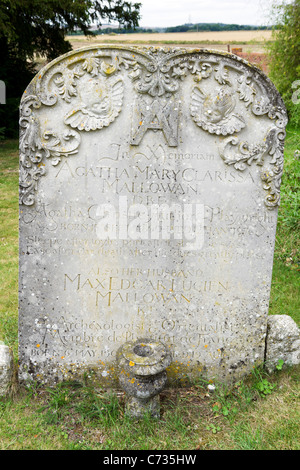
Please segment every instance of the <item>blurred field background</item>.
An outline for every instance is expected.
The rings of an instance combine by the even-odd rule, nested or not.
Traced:
[[[145,33],[119,34],[113,33],[96,35],[92,37],[73,35],[67,37],[74,49],[102,44],[152,45],[176,47],[183,46],[187,48],[201,48],[228,51],[236,54],[253,63],[267,73],[268,71],[266,51],[266,44],[271,41],[272,31],[268,30],[251,30],[249,31],[216,31],[157,33]]]

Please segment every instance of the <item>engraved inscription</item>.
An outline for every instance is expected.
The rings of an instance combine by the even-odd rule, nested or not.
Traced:
[[[33,379],[49,384],[59,380],[80,379],[87,371],[99,383],[111,387],[117,383],[116,352],[125,342],[147,337],[164,342],[172,354],[173,362],[168,371],[170,383],[177,383],[183,377],[215,379],[232,383],[263,362],[273,257],[283,162],[283,149],[287,119],[283,103],[274,86],[262,72],[239,57],[221,52],[196,49],[101,45],[70,52],[43,67],[24,93],[20,108],[20,180],[19,373],[22,381]]]
[[[184,83],[191,76],[196,83],[201,82],[201,86],[193,86],[191,94],[191,117],[199,128],[212,134],[227,136],[248,128],[244,116],[245,110],[251,109],[253,116],[268,118],[272,127],[267,137],[261,136],[260,142],[240,141],[240,155],[232,157],[224,157],[224,149],[229,141],[220,144],[221,156],[225,162],[243,170],[242,162],[246,160],[248,165],[257,160],[256,155],[262,152],[270,157],[270,164],[265,168],[265,157],[257,162],[263,166],[261,178],[264,188],[267,192],[266,204],[269,209],[278,206],[283,160],[283,142],[287,118],[282,106],[272,103],[273,95],[268,96],[268,86],[262,85],[256,74],[231,58],[211,55],[209,59],[201,60],[201,53],[194,54],[187,51],[174,52],[161,49],[150,49],[146,52],[138,50],[132,52],[121,49],[106,48],[103,54],[91,51],[74,57],[71,63],[67,60],[48,68],[42,72],[36,85],[32,85],[31,96],[26,95],[22,101],[20,123],[21,127],[22,155],[20,171],[20,203],[33,205],[40,177],[46,174],[43,161],[44,157],[55,156],[55,164],[59,163],[62,155],[70,155],[78,152],[79,139],[76,134],[72,134],[77,140],[76,146],[66,150],[60,146],[61,138],[53,134],[56,140],[50,146],[42,141],[42,134],[46,140],[52,133],[40,121],[34,110],[46,106],[55,106],[59,99],[68,104],[62,122],[78,131],[98,131],[112,124],[120,113],[123,105],[123,97],[129,86],[125,80],[126,73],[133,85],[135,105],[132,114],[131,145],[138,146],[143,140],[145,134],[161,132],[169,147],[177,147],[179,143],[178,126]],[[213,83],[215,79],[221,86],[216,88]],[[63,138],[69,140],[71,135],[66,133]],[[237,137],[230,141],[237,146]]]

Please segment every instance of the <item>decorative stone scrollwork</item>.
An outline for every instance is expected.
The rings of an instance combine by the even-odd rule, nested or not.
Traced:
[[[243,171],[252,164],[261,165],[263,188],[267,191],[266,206],[273,209],[278,203],[283,156],[283,144],[287,119],[284,106],[272,83],[257,69],[236,56],[203,50],[196,50],[111,46],[102,46],[98,48],[88,48],[66,54],[46,66],[32,82],[25,93],[20,108],[20,126],[21,130],[20,147],[20,203],[33,204],[39,179],[46,173],[45,162],[48,158],[53,165],[58,164],[61,158],[77,154],[82,133],[105,132],[105,128],[113,125],[123,111],[123,102],[128,90],[133,98],[131,145],[139,145],[147,131],[161,131],[168,147],[178,147],[180,140],[178,132],[182,107],[189,97],[190,120],[201,132],[205,132],[213,138],[223,139],[219,145],[220,155],[226,165],[232,166],[238,171]],[[58,115],[60,120],[59,133],[38,120],[41,107],[57,106],[63,111]],[[269,120],[270,128],[268,135],[255,142],[249,136],[249,119]]]
[[[70,130],[66,130],[60,137],[50,131],[45,131],[41,135],[40,123],[33,110],[32,107],[37,109],[42,105],[36,96],[28,96],[23,101],[20,112],[21,116],[20,123],[20,167],[19,188],[20,186],[19,196],[20,204],[31,205],[35,202],[35,195],[39,178],[45,174],[45,167],[44,158],[51,159],[51,163],[54,167],[60,162],[62,155],[66,157],[77,153],[80,142],[80,137],[77,132]]]
[[[267,191],[267,195],[265,199],[266,206],[271,209],[279,204],[280,200],[280,185],[283,166],[283,142],[284,136],[280,130],[272,128],[265,137],[263,143],[253,144],[243,141],[236,137],[229,137],[225,139],[220,149],[220,155],[227,165],[232,165],[236,170],[243,171],[254,162],[259,166],[263,167],[261,173],[262,182],[264,183],[263,188]],[[272,157],[268,168],[264,167],[265,161],[268,156]]]

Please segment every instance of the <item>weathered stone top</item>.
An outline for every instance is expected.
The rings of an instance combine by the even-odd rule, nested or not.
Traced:
[[[149,376],[158,374],[166,369],[170,365],[172,358],[169,350],[163,343],[152,340],[148,338],[144,338],[136,341],[130,341],[124,344],[119,350],[117,354],[117,359],[120,368],[122,368],[127,372],[133,375],[142,376]]]
[[[108,127],[117,119],[122,110],[125,93],[129,93],[129,84],[125,82],[124,71],[139,99],[135,112],[136,116],[130,144],[138,147],[148,129],[162,129],[167,143],[171,147],[177,147],[180,140],[178,94],[184,81],[192,78],[194,83],[190,95],[190,117],[198,127],[208,133],[222,137],[219,147],[219,153],[225,164],[242,172],[250,165],[261,166],[261,180],[266,194],[265,203],[270,210],[278,205],[280,198],[280,184],[283,167],[283,142],[287,120],[285,106],[273,84],[261,70],[237,56],[225,52],[202,49],[165,48],[157,47],[132,47],[113,45],[101,45],[71,51],[48,64],[37,74],[24,93],[21,104],[21,153],[20,204],[30,205],[34,203],[39,179],[46,174],[44,159],[49,159],[53,165],[57,166],[63,157],[72,157],[78,153],[83,134]],[[270,127],[261,136],[253,121],[249,129],[250,114],[254,117],[266,117],[269,121]],[[37,113],[42,108],[56,106],[55,121],[40,122]],[[249,137],[245,140],[239,137],[241,130],[249,131]],[[62,125],[64,133],[58,133],[54,130]],[[268,156],[272,157],[269,164],[265,163]]]

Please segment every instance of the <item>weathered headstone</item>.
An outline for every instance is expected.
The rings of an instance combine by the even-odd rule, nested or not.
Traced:
[[[273,85],[261,71],[236,56],[216,51],[113,46],[98,46],[71,52],[46,65],[29,85],[22,98],[20,128],[20,379],[34,378],[46,382],[77,377],[92,369],[105,384],[116,382],[116,352],[122,344],[145,336],[163,342],[173,354],[173,361],[168,371],[170,380],[199,375],[226,381],[235,380],[263,361],[278,205],[283,164],[283,146],[287,119],[283,102]]]
[[[6,86],[4,81],[0,80],[0,104],[6,104]]]
[[[0,341],[0,397],[6,396],[9,392],[12,384],[14,364],[13,356],[12,352],[9,347],[4,344]]]
[[[278,365],[279,361],[282,361],[285,366],[294,366],[300,364],[300,329],[294,320],[288,315],[280,314],[282,315],[273,315],[269,317],[268,322],[265,358],[265,366],[268,372],[273,372]]]

